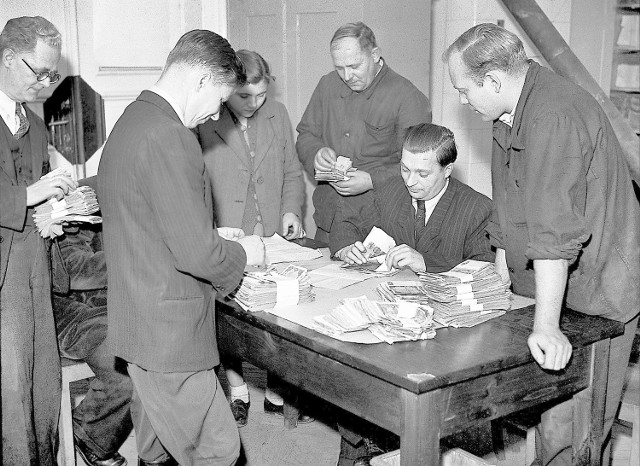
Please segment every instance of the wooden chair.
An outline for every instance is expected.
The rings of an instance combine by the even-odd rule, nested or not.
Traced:
[[[61,358],[62,374],[62,393],[60,414],[59,421],[59,443],[60,441],[58,464],[62,466],[76,466],[76,459],[74,447],[72,416],[72,409],[76,405],[75,400],[71,401],[70,383],[76,381],[85,379],[95,376],[88,364],[65,358]]]

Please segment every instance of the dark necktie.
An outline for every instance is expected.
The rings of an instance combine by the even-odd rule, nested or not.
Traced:
[[[16,102],[16,115],[18,118],[20,123],[18,128],[14,136],[18,140],[28,132],[29,128],[29,121],[25,115],[23,114],[22,109],[21,103]]]
[[[415,220],[414,232],[414,236],[417,242],[418,238],[420,237],[420,233],[424,230],[425,226],[425,219],[426,215],[425,202],[424,200],[417,200],[417,210]]]

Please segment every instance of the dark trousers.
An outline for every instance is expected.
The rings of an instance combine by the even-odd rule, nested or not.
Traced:
[[[126,364],[113,356],[109,350],[106,342],[107,322],[106,292],[98,292],[84,303],[71,298],[75,297],[80,298],[80,292],[69,297],[54,296],[54,305],[56,316],[56,325],[61,354],[67,358],[85,361],[91,368],[96,376],[91,382],[86,397],[73,411],[74,433],[98,456],[102,458],[112,457],[126,440],[133,427],[130,411],[130,405],[133,389],[132,383],[126,371]]]
[[[49,260],[44,241],[33,228],[27,227],[25,233],[14,233],[5,280],[0,291],[1,362],[2,422],[2,462],[7,465],[31,465],[44,466],[56,464],[57,429],[61,392],[60,364],[52,308]]]
[[[579,393],[567,401],[558,404],[544,412],[536,432],[536,465],[557,466],[572,466],[572,441],[575,434],[583,439],[582,445],[586,445],[586,422],[582,421],[577,425],[582,429],[579,433],[574,433],[573,410],[574,405],[578,403],[584,404],[590,402]],[[624,334],[611,340],[609,360],[609,365],[604,424],[604,430],[605,436],[610,433],[619,405],[623,385],[635,333],[638,323],[637,317],[626,323]],[[603,465],[609,465],[610,441],[603,445]]]

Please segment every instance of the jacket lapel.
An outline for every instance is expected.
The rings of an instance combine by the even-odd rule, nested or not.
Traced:
[[[415,229],[415,213],[412,202],[412,199],[401,180],[402,186],[401,195],[395,209],[393,209],[393,213],[390,217],[390,223],[396,231],[395,237],[400,239],[396,244],[406,244],[415,249],[414,227]]]
[[[17,177],[15,169],[15,165],[12,157],[10,148],[12,142],[7,140],[7,135],[9,132],[8,128],[6,124],[2,118],[0,118],[0,124],[7,130],[5,131],[0,127],[0,138],[4,141],[0,146],[0,168],[7,176],[12,182],[17,183]]]
[[[29,144],[30,142],[32,157],[31,155],[32,169],[32,179],[35,184],[45,173],[43,173],[43,164],[48,163],[48,151],[40,156],[36,156],[43,144],[41,132],[33,130],[34,124],[33,125],[35,115],[28,107],[24,106],[26,110],[27,117],[31,123],[31,127],[25,136],[29,138]]]
[[[447,212],[451,206],[456,192],[459,188],[457,180],[450,178],[449,184],[446,190],[436,205],[427,223],[424,233],[417,241],[418,250],[423,251],[430,251],[434,246],[434,241],[441,237],[441,231]]]
[[[233,120],[228,110],[224,106],[224,109],[221,113],[219,121],[215,125],[215,131],[218,137],[228,146],[247,168],[250,168],[249,157],[247,146]]]
[[[256,148],[255,149],[256,153],[254,163],[254,168],[256,171],[269,152],[271,146],[274,142],[275,136],[277,133],[277,129],[273,126],[276,122],[273,113],[269,114],[262,114],[260,108],[254,117],[254,121],[257,126]]]

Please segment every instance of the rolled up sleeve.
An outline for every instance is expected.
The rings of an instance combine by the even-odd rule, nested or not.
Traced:
[[[525,186],[524,195],[525,215],[529,238],[525,254],[528,259],[563,259],[574,262],[580,253],[582,246],[591,235],[585,216],[586,192],[586,178],[584,158],[590,155],[590,143],[581,134],[575,123],[566,115],[548,114],[535,121],[528,135],[526,161],[526,179],[522,180]]]

